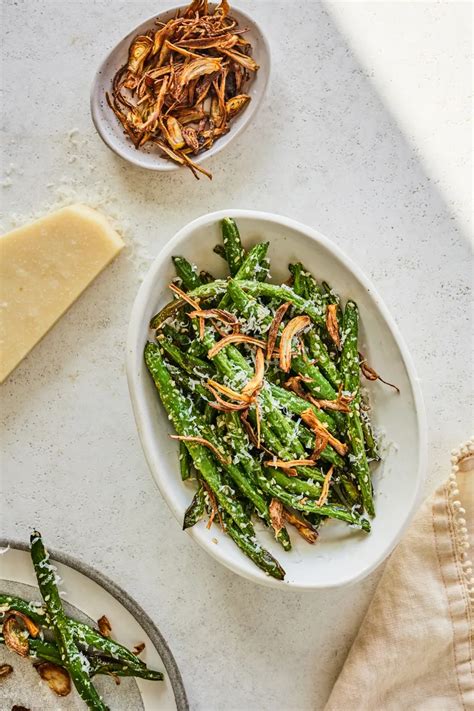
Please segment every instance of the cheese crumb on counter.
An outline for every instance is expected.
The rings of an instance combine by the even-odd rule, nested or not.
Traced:
[[[112,260],[124,246],[122,239],[103,215],[91,208],[77,203],[59,210],[32,223],[0,236],[0,384],[80,295],[90,283]]]

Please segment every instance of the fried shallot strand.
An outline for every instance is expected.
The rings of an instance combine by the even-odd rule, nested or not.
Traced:
[[[272,527],[274,530],[276,536],[282,529],[284,525],[283,514],[283,505],[278,499],[272,498],[268,508]]]
[[[248,396],[251,400],[258,391],[262,388],[263,384],[265,364],[265,359],[263,350],[257,347],[255,359],[255,373],[242,390],[242,394]]]
[[[308,543],[313,544],[315,543],[318,537],[318,532],[309,522],[305,521],[299,517],[294,513],[284,508],[283,511],[283,517],[291,524],[296,528],[298,532]]]
[[[383,379],[367,362],[363,355],[359,353],[360,364],[360,368],[364,376],[370,381],[374,381],[379,380],[385,384],[395,389],[400,394],[400,389],[396,385],[389,382]]]
[[[337,314],[338,304],[328,304],[326,311],[326,327],[331,339],[336,346],[339,351],[341,347],[341,342],[338,319],[337,318]]]
[[[317,506],[324,506],[326,503],[329,495],[329,491],[330,483],[334,469],[332,465],[326,475],[324,481],[321,494],[317,502]]]
[[[238,334],[232,334],[227,336],[223,338],[214,345],[208,352],[208,358],[213,358],[220,350],[228,345],[238,343],[244,343],[257,346],[261,348],[265,347],[265,342],[259,339],[253,338],[240,333]]]
[[[283,372],[288,372],[291,366],[292,348],[292,338],[310,325],[310,317],[305,315],[303,316],[297,316],[290,320],[283,330],[280,341],[280,367]]]
[[[341,442],[330,433],[322,422],[321,423],[312,409],[309,408],[301,413],[301,418],[310,428],[315,434],[327,436],[329,444],[333,447],[336,452],[342,456],[346,455],[348,450],[348,446]]]
[[[170,438],[175,439],[182,441],[194,442],[204,446],[208,448],[213,452],[216,457],[222,464],[227,465],[230,463],[228,459],[224,457],[218,449],[212,443],[205,439],[201,437],[197,436],[175,435],[169,434]]]
[[[281,304],[276,311],[268,332],[267,344],[266,353],[266,358],[268,361],[272,357],[274,350],[280,326],[286,312],[290,306],[292,302],[286,302]]]
[[[265,461],[263,466],[279,468],[285,470],[288,476],[297,476],[298,474],[297,470],[293,467],[300,466],[315,466],[316,462],[312,459],[287,460],[289,461],[274,459]]]

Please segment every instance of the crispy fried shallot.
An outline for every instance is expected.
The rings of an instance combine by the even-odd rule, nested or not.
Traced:
[[[337,311],[338,307],[337,304],[328,304],[326,311],[326,327],[329,334],[333,342],[336,346],[339,351],[341,347],[341,341],[339,329],[339,325],[337,317]]]
[[[224,395],[228,396],[230,398],[244,403],[248,406],[250,399],[249,395],[245,394],[244,392],[240,393],[210,378],[206,384],[211,386],[213,390],[216,390]]]
[[[216,308],[217,309],[198,310],[190,312],[189,315],[192,318],[196,317],[201,319],[211,319],[215,329],[221,336],[225,337],[229,334],[220,329],[217,322],[221,322],[227,326],[231,326],[233,334],[239,333],[240,329],[239,322],[235,315],[225,310]]]
[[[291,305],[291,302],[285,302],[279,306],[275,313],[274,317],[269,329],[268,334],[266,352],[266,359],[269,360],[273,355],[278,334],[279,329],[282,321],[286,312]]]
[[[183,300],[192,306],[196,311],[200,310],[198,301],[195,300],[188,296],[184,291],[179,288],[176,284],[170,283],[169,286],[170,290],[176,294]]]
[[[327,428],[317,417],[312,409],[309,408],[301,413],[301,418],[310,428],[315,434],[327,436],[329,444],[334,448],[336,452],[342,456],[346,455],[348,450],[348,446],[337,439],[330,433],[328,432]]]
[[[277,468],[285,470],[288,476],[297,476],[298,474],[297,470],[293,467],[300,466],[315,466],[316,462],[312,459],[305,459],[293,460],[283,461],[285,460],[272,459],[264,462],[264,466]]]
[[[283,330],[280,341],[279,353],[280,357],[280,367],[283,372],[288,372],[291,366],[292,346],[292,338],[310,325],[310,320],[309,316],[306,315],[302,316],[297,316],[290,320]]]
[[[207,483],[203,479],[203,485],[206,491],[211,509],[211,512],[206,528],[210,529],[212,525],[216,515],[218,515],[222,527],[225,531],[220,513],[218,509],[216,498],[214,493]]]
[[[197,179],[200,172],[212,178],[211,174],[191,159],[188,154],[197,155],[209,149],[217,139],[229,131],[232,120],[250,101],[250,95],[244,92],[244,86],[259,67],[250,55],[252,46],[242,35],[248,30],[238,27],[237,21],[229,15],[230,9],[227,0],[222,0],[213,11],[206,2],[193,1],[190,5],[164,24],[158,22],[145,33],[134,38],[130,46],[127,63],[115,73],[110,91],[106,93],[107,103],[123,127],[125,133],[137,149],[155,146],[168,158],[190,169]]]
[[[138,656],[145,648],[145,643],[143,642],[140,643],[134,646],[133,653]]]
[[[111,636],[112,628],[110,623],[108,619],[104,614],[103,616],[101,616],[97,622],[99,630],[102,636],[109,638]]]
[[[208,448],[213,452],[216,457],[222,464],[226,465],[230,464],[229,460],[223,456],[219,450],[210,442],[202,437],[196,436],[174,435],[168,435],[173,439],[184,441],[194,442],[202,445]]]
[[[344,412],[350,412],[350,404],[354,398],[350,395],[344,394],[340,386],[337,398],[334,400],[330,400],[318,399],[314,398],[311,400],[315,405],[321,409],[325,409]]]
[[[264,349],[266,345],[264,341],[242,334],[238,333],[229,335],[223,338],[214,345],[208,352],[208,357],[212,358],[223,348],[230,344],[241,343],[245,343],[257,346]]]
[[[360,367],[361,371],[366,378],[370,381],[374,381],[379,380],[385,384],[395,389],[400,394],[400,389],[395,385],[383,379],[367,362],[363,354],[359,353]]]
[[[257,434],[256,447],[260,449],[261,441],[261,415],[260,406],[258,400],[255,400],[255,406],[256,424]]]
[[[261,348],[257,348],[255,356],[255,373],[242,390],[242,395],[246,395],[251,400],[261,388],[263,384],[265,365],[265,359],[263,350]]]
[[[325,432],[315,432],[315,443],[311,457],[312,460],[317,461],[328,444],[329,442],[329,435],[327,431]]]
[[[318,537],[318,533],[316,529],[308,522],[302,519],[293,512],[289,511],[288,509],[284,509],[283,512],[284,519],[285,519],[296,528],[298,532],[308,543],[313,544],[315,543]]]
[[[56,664],[49,662],[43,662],[34,666],[42,679],[47,682],[48,686],[52,689],[55,694],[62,697],[67,696],[71,691],[71,682],[69,674],[66,669]]]
[[[284,385],[285,388],[294,392],[303,399],[307,399],[308,393],[302,389],[301,383],[313,382],[312,378],[305,376],[300,375],[296,375],[287,379]]]
[[[294,391],[301,399],[305,399],[320,409],[327,409],[337,411],[346,412],[346,413],[350,411],[349,403],[353,400],[353,396],[342,393],[342,388],[340,388],[337,398],[333,400],[318,399],[303,389],[301,383],[309,383],[314,382],[312,378],[300,375],[290,377],[284,384],[284,388]]]
[[[7,617],[16,617],[17,621],[21,621],[31,637],[36,638],[40,632],[40,627],[27,616],[21,612],[14,610],[10,610],[7,615],[5,621]]]
[[[12,666],[9,664],[1,664],[0,667],[0,678],[4,678],[8,676],[14,671]]]
[[[326,475],[324,481],[321,494],[317,502],[317,506],[324,506],[327,501],[329,493],[329,488],[334,468],[335,467],[331,466]]]
[[[272,527],[276,536],[281,531],[284,525],[283,516],[283,504],[278,500],[273,497],[268,507]]]
[[[224,412],[243,411],[248,409],[248,402],[240,403],[239,404],[226,401],[220,395],[212,386],[208,384],[207,387],[215,398],[216,402],[209,401],[209,406],[217,410]]]
[[[27,657],[29,652],[29,648],[28,635],[34,638],[38,636],[40,629],[32,620],[22,613],[17,611],[12,610],[6,614],[3,624],[2,631],[5,645],[14,652],[20,656]],[[24,629],[20,626],[19,622],[23,625]]]

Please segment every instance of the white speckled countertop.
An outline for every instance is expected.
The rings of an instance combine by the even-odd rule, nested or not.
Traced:
[[[269,94],[257,121],[230,147],[207,164],[215,176],[212,184],[183,172],[157,176],[135,169],[114,156],[99,140],[89,119],[88,94],[95,67],[112,44],[143,18],[166,6],[165,2],[76,2],[3,0],[4,153],[2,183],[2,222],[5,229],[64,201],[81,200],[100,207],[121,225],[129,249],[95,282],[1,388],[3,419],[1,533],[25,540],[32,525],[39,527],[50,546],[88,561],[126,589],[158,623],[179,663],[193,710],[321,709],[369,603],[379,573],[347,590],[302,594],[257,587],[220,567],[182,533],[154,486],[140,448],[129,403],[124,367],[124,341],[132,302],[148,262],[181,225],[205,212],[231,206],[280,212],[317,227],[363,266],[392,311],[412,351],[426,401],[430,439],[427,493],[448,473],[449,451],[471,434],[469,312],[470,252],[456,203],[420,156],[415,143],[398,128],[391,84],[387,109],[382,100],[385,74],[370,64],[377,52],[364,54],[359,35],[353,51],[343,7],[326,9],[315,1],[292,3],[292,20],[287,19],[290,2],[241,2],[267,29],[273,52],[273,75]],[[414,52],[413,71],[420,71]]]

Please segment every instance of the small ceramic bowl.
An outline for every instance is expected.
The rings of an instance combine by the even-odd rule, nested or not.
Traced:
[[[118,69],[126,63],[130,44],[135,37],[156,26],[154,21],[166,22],[185,6],[179,6],[153,16],[136,27],[114,47],[101,64],[95,76],[91,90],[91,113],[93,122],[101,138],[109,148],[124,159],[142,168],[157,171],[172,171],[183,167],[162,155],[158,147],[147,144],[140,149],[136,149],[128,137],[124,134],[122,125],[108,105],[106,99],[106,92],[111,90],[113,77]],[[220,138],[206,151],[192,159],[199,164],[219,152],[241,132],[255,116],[262,102],[268,83],[270,71],[270,52],[268,43],[259,25],[245,13],[231,5],[231,14],[238,22],[240,28],[248,28],[246,35],[252,46],[252,56],[260,68],[244,87],[244,91],[251,96],[251,100],[243,110],[231,121],[229,132]]]
[[[169,438],[172,429],[144,362],[143,352],[148,336],[148,324],[153,315],[171,299],[168,285],[175,274],[170,256],[181,255],[220,278],[224,276],[223,260],[213,252],[213,246],[221,240],[219,221],[225,216],[235,217],[246,249],[262,239],[268,240],[272,277],[278,284],[288,277],[287,264],[299,260],[319,279],[326,279],[345,301],[352,297],[358,304],[361,316],[360,346],[372,366],[400,388],[400,394],[379,382],[365,383],[370,394],[373,421],[376,429],[383,432],[382,460],[374,470],[374,496],[377,515],[373,520],[371,534],[366,534],[337,521],[325,522],[316,545],[308,545],[300,536],[292,536],[293,550],[284,552],[265,527],[258,527],[258,538],[281,563],[286,572],[285,580],[281,582],[267,576],[253,564],[217,526],[207,529],[204,520],[187,531],[209,554],[234,571],[256,582],[276,587],[309,590],[342,586],[364,578],[389,555],[405,530],[417,506],[425,469],[426,429],[421,391],[408,350],[388,310],[366,276],[334,243],[313,229],[288,218],[261,212],[230,209],[202,216],[184,227],[167,243],[154,262],[138,293],[131,315],[127,347],[127,375],[136,422],[144,451],[153,476],[165,500],[180,523],[193,494],[193,488],[181,481],[177,455],[177,443]]]

